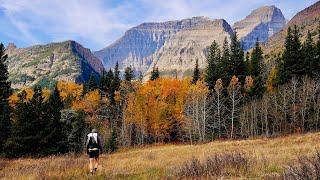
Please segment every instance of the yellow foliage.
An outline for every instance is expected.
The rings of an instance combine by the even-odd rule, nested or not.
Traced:
[[[78,84],[70,81],[66,82],[67,81],[60,81],[57,83],[57,87],[60,93],[60,96],[62,100],[66,100],[67,97],[70,96],[76,99],[78,101],[83,93],[83,86],[82,84]]]
[[[13,93],[9,98],[9,103],[11,107],[14,107],[18,102],[20,98],[18,97],[18,93]]]
[[[76,110],[83,110],[87,113],[93,113],[96,108],[98,107],[100,100],[100,94],[98,90],[93,90],[95,91],[88,92],[83,99],[76,100],[72,102],[72,108]]]
[[[275,80],[276,80],[278,72],[276,68],[272,68],[272,69],[269,74],[266,82],[267,86],[267,92],[272,92],[274,88],[273,85]]]
[[[153,81],[148,81],[147,83],[137,87],[135,92],[128,94],[128,100],[127,107],[125,111],[125,119],[126,123],[133,123],[146,133],[152,134],[161,140],[169,136],[169,132],[173,127],[176,123],[182,124],[184,120],[183,112],[186,99],[187,96],[190,91],[196,91],[199,93],[205,92],[207,89],[203,83],[199,82],[195,85],[191,85],[189,80],[181,80],[173,79],[159,78]]]
[[[42,96],[44,99],[44,101],[47,101],[49,98],[51,94],[51,91],[49,89],[45,88],[42,90]]]
[[[26,100],[29,101],[31,100],[34,94],[34,91],[30,88],[26,88],[22,89],[26,92]]]
[[[254,85],[254,81],[252,77],[250,76],[246,76],[244,88],[248,91],[250,91],[250,90],[253,86]]]

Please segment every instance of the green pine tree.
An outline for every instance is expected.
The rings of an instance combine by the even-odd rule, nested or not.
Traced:
[[[151,81],[158,79],[160,77],[158,67],[154,68],[156,67],[154,67],[151,73],[150,80],[153,80]]]
[[[196,59],[196,62],[195,67],[193,73],[193,75],[192,84],[196,84],[197,82],[200,78],[200,72],[198,63],[198,59]]]
[[[124,78],[126,81],[131,82],[132,79],[133,81],[134,77],[134,72],[132,68],[130,67],[132,66],[128,67],[125,69],[125,73]]]
[[[114,75],[113,84],[112,86],[114,91],[118,91],[120,88],[121,81],[119,67],[118,61],[115,66],[114,73],[113,73]]]
[[[227,78],[228,66],[229,62],[230,64],[230,52],[229,43],[227,39],[227,37],[225,37],[223,45],[222,50],[221,62],[218,65],[218,71],[217,73],[220,79],[221,77],[222,81],[223,82],[228,82],[223,84],[227,85],[229,85],[228,84],[230,80],[228,76]]]
[[[45,104],[45,118],[47,122],[44,129],[41,131],[43,139],[46,142],[43,146],[43,154],[47,155],[52,154],[54,154],[62,152],[66,152],[66,148],[64,145],[65,141],[65,134],[63,134],[63,125],[61,121],[61,110],[63,109],[64,105],[62,100],[60,97],[60,93],[56,85],[54,91],[50,94],[49,98]]]
[[[91,74],[86,86],[88,87],[86,87],[87,91],[92,91],[98,88],[98,84],[96,78],[93,74]]]
[[[289,81],[293,76],[300,76],[305,74],[306,70],[304,66],[304,61],[302,55],[301,48],[300,35],[298,27],[295,25],[293,31],[290,26],[288,29],[288,32],[285,43],[285,49],[283,54],[281,63],[283,63],[278,66],[280,67],[279,72],[279,83],[282,84]]]
[[[241,43],[238,39],[237,33],[236,33],[231,37],[230,52],[230,60],[228,64],[227,72],[226,76],[229,82],[231,79],[233,75],[234,77],[234,75],[238,77],[241,83],[243,83],[245,79],[245,77],[247,73],[245,70],[244,55],[243,49],[242,48]]]
[[[252,96],[260,97],[263,95],[265,88],[263,80],[262,72],[263,56],[263,52],[260,46],[258,39],[257,40],[255,46],[253,49],[251,56],[250,64],[251,68],[250,74],[252,77],[254,81],[252,82],[254,83],[253,86],[251,93]]]
[[[205,70],[205,78],[204,78],[207,85],[210,90],[214,89],[214,84],[215,86],[216,81],[219,77],[219,75],[217,72],[217,63],[221,62],[220,61],[220,50],[218,45],[215,40],[209,48],[209,52],[207,58],[207,66]]]
[[[304,69],[305,73],[309,75],[309,76],[313,76],[313,74],[317,71],[316,66],[317,66],[316,57],[316,48],[312,38],[311,32],[309,30],[307,34],[307,38],[306,40],[303,44],[302,46],[302,50]]]
[[[5,50],[4,46],[1,42],[0,45],[0,138],[0,151],[3,152],[4,145],[6,141],[9,137],[11,132],[11,125],[10,114],[9,97],[11,94],[11,84],[8,80],[8,74],[9,76],[8,69],[6,63],[7,59],[7,55],[5,55]]]

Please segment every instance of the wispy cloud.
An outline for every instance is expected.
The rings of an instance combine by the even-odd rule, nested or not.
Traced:
[[[117,8],[111,9],[104,9],[105,6],[103,0],[49,0],[51,1],[43,0],[34,0],[30,2],[30,0],[0,0],[0,5],[3,9],[4,13],[15,27],[32,43],[40,43],[44,40],[38,35],[47,36],[50,40],[57,41],[71,39],[81,39],[84,41],[92,41],[92,44],[98,44],[95,46],[104,46],[110,37],[109,36],[115,31],[123,30],[128,28],[132,25],[119,23],[114,17],[118,17],[117,12]]]
[[[238,20],[245,17],[253,9],[263,5],[275,5],[280,7],[287,18],[291,18],[296,12],[308,6],[317,0],[304,0],[299,2],[290,0],[200,0],[172,0],[168,1],[158,0],[0,0],[0,25],[3,24],[9,24],[15,28],[7,31],[5,37],[17,37],[11,40],[24,41],[26,45],[71,39],[77,40],[85,46],[89,47],[95,50],[102,48],[116,40],[126,29],[144,22],[173,20],[197,16],[207,16],[213,18],[224,18],[231,24]],[[0,39],[2,37],[1,32],[0,30]],[[10,21],[5,23],[1,21]]]

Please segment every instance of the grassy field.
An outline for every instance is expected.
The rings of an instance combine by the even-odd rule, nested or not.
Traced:
[[[89,175],[87,166],[88,160],[85,155],[79,157],[71,156],[55,156],[36,159],[26,158],[14,160],[0,160],[0,179],[177,179],[177,174],[190,160],[195,158],[202,162],[212,155],[224,154],[240,152],[246,156],[248,160],[248,170],[242,174],[237,172],[225,174],[221,177],[230,178],[234,178],[238,177],[247,178],[266,178],[277,179],[289,165],[295,164],[299,156],[312,156],[320,147],[320,133],[311,133],[302,135],[293,135],[285,137],[273,138],[268,139],[266,138],[247,140],[231,141],[217,141],[205,144],[197,145],[162,145],[133,149],[122,150],[111,155],[103,155],[101,159],[101,165],[97,173],[93,176]]]

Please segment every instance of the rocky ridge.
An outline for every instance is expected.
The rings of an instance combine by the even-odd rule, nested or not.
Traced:
[[[8,55],[8,61],[9,79],[12,83],[13,88],[20,88],[24,86],[32,86],[36,84],[44,86],[50,86],[59,80],[65,80],[77,82],[84,82],[88,80],[91,74],[99,76],[103,70],[103,66],[99,59],[94,56],[89,49],[85,48],[76,42],[74,41],[67,41],[59,43],[52,43],[45,45],[38,45],[25,48],[18,48],[13,44],[9,44],[5,51]]]

